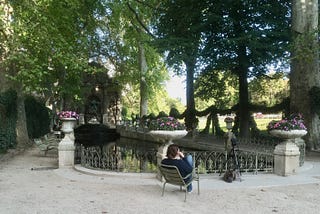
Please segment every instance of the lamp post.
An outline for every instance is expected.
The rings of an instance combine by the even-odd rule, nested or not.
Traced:
[[[225,150],[226,152],[230,151],[230,150],[232,146],[232,144],[231,140],[233,137],[234,136],[232,132],[232,124],[234,121],[234,119],[230,117],[226,117],[224,120],[225,124],[226,122],[226,127],[228,131],[225,136]]]
[[[230,117],[226,117],[224,121],[226,123],[226,127],[228,131],[229,132],[230,132],[232,128],[232,124],[234,121],[234,119]]]

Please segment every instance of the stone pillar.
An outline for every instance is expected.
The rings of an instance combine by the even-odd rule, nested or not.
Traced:
[[[299,160],[300,154],[299,149],[296,145],[296,144],[291,141],[293,140],[286,140],[275,147],[274,154],[274,173],[281,176],[287,176],[295,173],[296,171],[299,167]]]
[[[73,129],[76,123],[76,119],[74,118],[68,118],[68,120],[65,119],[61,121],[63,122],[61,130],[65,133],[65,137],[63,138],[59,144],[58,148],[59,162],[59,167],[73,167],[74,165],[74,160],[75,156],[74,152],[75,152],[74,140],[75,140],[74,136]]]
[[[161,162],[165,157],[166,159],[166,155],[167,151],[169,145],[173,143],[172,142],[168,142],[166,143],[161,145],[158,150],[157,153],[157,166],[160,166]],[[159,170],[158,171],[156,176],[158,180],[162,181],[162,176]]]
[[[299,162],[299,166],[303,166],[305,158],[305,141],[301,138],[295,138],[294,141],[294,143],[298,146],[300,154]]]
[[[73,167],[74,165],[75,152],[74,139],[73,133],[69,133],[71,134],[65,134],[65,136],[59,144],[58,148],[59,152],[58,151],[59,159],[59,167]]]

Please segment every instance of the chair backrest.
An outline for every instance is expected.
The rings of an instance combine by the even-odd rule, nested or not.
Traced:
[[[185,182],[178,169],[176,166],[161,164],[159,168],[161,173],[166,181],[168,183],[176,185],[183,186],[185,185]]]

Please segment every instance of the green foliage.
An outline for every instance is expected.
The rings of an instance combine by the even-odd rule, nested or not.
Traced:
[[[282,60],[286,60],[290,38],[290,2],[284,0],[276,1],[270,0],[262,1],[240,0],[242,1],[221,0],[213,2],[207,4],[207,9],[204,14],[206,21],[203,26],[204,42],[205,42],[202,55],[205,63],[208,63],[207,59],[209,59],[210,67],[217,70],[229,70],[238,75],[243,72],[248,73],[245,77],[251,77],[258,76],[268,71],[268,66],[272,63],[277,63]]]
[[[197,109],[204,109],[212,105],[213,105],[217,108],[221,109],[225,109],[230,108],[238,102],[238,87],[237,80],[236,76],[229,71],[222,72],[224,71],[207,70],[207,71],[202,72],[195,82],[195,95],[197,98]]]
[[[166,62],[173,67],[176,73],[180,74],[184,72],[183,66],[192,61],[194,67],[196,63],[196,60],[199,56],[200,45],[203,22],[203,11],[206,10],[206,1],[190,0],[184,1],[186,0],[170,1],[166,0],[160,2],[159,9],[156,14],[159,22],[156,25],[156,30],[158,37],[156,44],[159,50],[166,52]]]
[[[169,111],[169,116],[175,118],[180,118],[181,116],[181,115],[177,109],[175,108],[171,108],[170,113]]]
[[[5,151],[10,148],[15,148],[16,144],[16,132],[17,108],[16,104],[17,96],[16,92],[14,90],[10,89],[0,94],[0,117],[1,121],[0,126],[0,151]]]
[[[25,109],[26,113],[27,125],[28,135],[30,139],[38,138],[50,132],[50,121],[49,110],[45,105],[45,104],[40,102],[33,97],[32,96],[28,96],[25,100]]]
[[[163,87],[162,89],[156,90],[154,94],[153,94],[148,98],[151,100],[148,104],[148,112],[153,113],[157,116],[160,111],[169,112],[172,107],[177,109],[181,112],[182,112],[186,109],[185,108],[181,102],[180,100],[170,98],[167,92],[166,92]],[[137,114],[139,111],[139,90],[137,85],[134,87],[128,87],[123,89],[123,96],[121,102],[124,108],[128,109],[127,110],[127,115],[131,115],[132,113]]]
[[[110,11],[107,18],[108,22],[105,30],[109,32],[103,35],[105,42],[103,47],[107,52],[111,62],[117,71],[115,77],[119,83],[123,86],[123,91],[125,104],[133,108],[135,112],[139,112],[140,98],[151,100],[163,89],[163,82],[168,79],[168,73],[162,60],[161,57],[157,51],[151,44],[153,38],[147,30],[150,28],[153,11],[150,6],[158,4],[158,2],[153,0],[148,1],[148,3],[144,3],[137,1],[123,1],[116,0],[108,2],[108,6]],[[139,55],[142,48],[144,51],[144,56],[146,60],[146,66],[145,70],[140,66],[141,62],[141,59]],[[141,90],[140,86],[140,81],[145,81],[147,88]],[[150,108],[156,108],[154,106]],[[140,93],[135,93],[137,91]]]
[[[284,73],[279,72],[277,73],[272,73],[267,76],[262,76],[255,78],[249,82],[249,89],[251,97],[251,101],[253,104],[264,105],[268,107],[272,106],[278,103],[282,103],[280,102],[287,97],[289,97],[289,80],[285,75]]]
[[[128,109],[126,107],[122,107],[121,113],[122,119],[123,120],[127,120],[128,118]]]
[[[84,2],[67,0],[65,1],[18,1],[14,0],[9,2],[12,9],[12,19],[10,23],[11,33],[7,39],[7,47],[9,51],[5,60],[9,76],[14,80],[22,83],[24,90],[28,92],[36,92],[47,97],[57,98],[58,97],[69,97],[69,99],[75,99],[80,93],[81,72],[92,72],[88,64],[90,56],[94,51],[95,46],[93,45],[96,41],[95,35],[95,31],[98,21],[97,17],[103,14],[104,10],[100,0],[89,0]]]
[[[157,117],[159,118],[164,117],[168,117],[168,114],[163,111],[160,111]]]

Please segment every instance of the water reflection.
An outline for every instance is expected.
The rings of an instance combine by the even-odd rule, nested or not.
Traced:
[[[156,156],[159,145],[151,142],[146,142],[129,139],[120,138],[118,141],[114,142],[107,143],[101,146],[80,146],[80,154],[77,156],[80,156],[80,162],[82,166],[89,168],[109,170],[120,172],[156,172],[157,162],[157,158]]]

